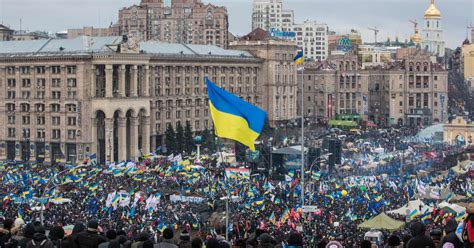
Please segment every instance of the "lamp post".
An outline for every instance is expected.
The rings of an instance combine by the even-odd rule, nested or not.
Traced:
[[[201,155],[200,149],[202,141],[202,136],[198,135],[199,136],[195,136],[194,141],[196,145],[197,151],[197,160],[199,163],[200,159],[200,153]]]
[[[309,171],[307,172],[311,172],[313,167],[316,163],[316,162],[321,161],[325,161],[325,158],[326,160],[328,156],[332,155],[332,153],[328,153],[321,155],[315,159],[314,160],[309,167]],[[302,206],[304,206],[304,197],[303,199]],[[305,174],[304,176],[306,176]],[[321,159],[322,158],[324,159]]]
[[[62,171],[61,171],[57,174],[49,179],[45,186],[45,187],[41,195],[41,199],[40,216],[40,222],[44,227],[44,210],[45,206],[44,204],[45,194],[48,190],[49,185],[55,178],[64,173],[70,171],[70,169],[66,169]],[[85,165],[80,165],[74,168],[73,169],[83,168],[87,166]]]

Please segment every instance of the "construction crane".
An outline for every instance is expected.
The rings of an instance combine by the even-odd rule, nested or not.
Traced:
[[[375,43],[377,43],[377,36],[380,30],[375,26],[374,28],[370,28],[370,27],[367,29],[374,31],[375,37]]]

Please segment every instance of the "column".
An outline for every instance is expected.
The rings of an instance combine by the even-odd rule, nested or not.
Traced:
[[[91,91],[91,97],[96,97],[96,67],[97,66],[93,65],[91,67],[91,79],[90,77],[91,83],[90,87]]]
[[[138,148],[138,117],[131,117],[130,120],[130,154],[131,158],[129,159],[134,159],[139,155]]]
[[[113,79],[112,75],[113,71],[113,65],[108,64],[105,69],[106,87],[106,95],[104,95],[108,98],[112,98],[113,96]]]
[[[142,138],[143,144],[142,151],[145,155],[146,154],[150,153],[150,124],[151,126],[150,116],[147,116],[143,118],[143,124],[142,122],[143,128]]]
[[[90,152],[91,154],[96,153],[97,157],[98,156],[97,151],[97,122],[98,122],[96,118],[92,118],[92,126],[91,143],[91,147]]]
[[[123,161],[127,159],[127,154],[126,132],[126,118],[118,118],[118,158],[119,162]]]
[[[131,68],[130,86],[130,96],[133,97],[137,97],[137,65],[132,65]]]
[[[143,95],[141,96],[148,97],[150,96],[150,77],[150,69],[148,65],[145,65],[144,68],[144,76],[145,74],[143,89]]]
[[[112,118],[108,118],[106,119],[105,120],[105,148],[106,160],[110,161],[111,163],[114,159],[113,156],[114,152],[113,139],[113,133],[114,121]]]
[[[126,65],[121,65],[119,71],[119,96],[121,97],[125,97],[126,95],[126,86],[125,88],[126,80]]]
[[[157,147],[156,144],[156,133],[152,136],[151,137],[151,151],[154,152],[155,152]]]

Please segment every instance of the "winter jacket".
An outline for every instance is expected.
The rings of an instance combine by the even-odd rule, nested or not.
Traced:
[[[455,248],[463,248],[464,246],[463,244],[456,235],[457,223],[454,219],[449,219],[446,224],[445,227],[446,236],[442,238],[441,244],[443,245],[448,242],[453,244]]]
[[[74,241],[77,245],[80,248],[98,248],[99,244],[106,242],[106,238],[100,235],[96,232],[94,231],[86,230],[82,232],[77,234]]]
[[[406,248],[436,248],[436,247],[433,241],[429,236],[425,235],[425,231],[426,231],[425,227],[422,223],[416,222],[418,223],[414,223],[410,229],[413,237],[408,242]]]
[[[163,241],[159,243],[154,245],[154,248],[177,248],[179,247],[174,244],[173,240],[169,240],[165,239]]]
[[[49,240],[47,238],[45,234],[39,233],[35,233],[32,240],[31,241],[27,243],[26,248],[54,248],[54,244]]]

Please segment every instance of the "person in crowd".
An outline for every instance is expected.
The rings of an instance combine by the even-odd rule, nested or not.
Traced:
[[[443,231],[439,228],[434,228],[429,232],[432,240],[436,247],[440,247],[441,245],[441,240],[443,236]]]
[[[296,232],[291,232],[287,239],[287,244],[289,248],[291,247],[296,248],[302,248],[304,244],[303,242],[303,238],[301,234]]]
[[[473,248],[474,246],[474,202],[472,202],[468,204],[467,211],[466,211],[468,215],[465,218],[463,224],[462,237],[464,244],[465,248]]]
[[[181,248],[191,248],[191,241],[189,232],[186,229],[182,231],[180,235],[180,240],[178,244],[178,247]]]
[[[33,239],[27,243],[26,248],[54,248],[54,243],[49,240],[48,239],[45,234],[46,232],[45,228],[41,225],[36,225],[35,228],[35,232],[33,236]]]
[[[142,232],[138,235],[138,239],[134,242],[132,244],[131,248],[142,248],[143,244],[145,241],[150,240],[149,238],[149,234],[146,232]]]
[[[260,235],[259,240],[258,247],[261,248],[273,248],[274,246],[273,238],[267,233],[264,233]]]
[[[55,226],[50,230],[49,234],[49,238],[54,245],[55,248],[62,248],[62,241],[65,235],[65,231],[64,231],[63,227],[59,226]]]
[[[201,248],[203,247],[203,243],[201,239],[198,237],[197,237],[193,239],[191,243],[191,247],[194,248]]]
[[[87,224],[87,229],[77,234],[77,235],[73,241],[77,244],[78,248],[98,248],[99,244],[106,242],[106,238],[101,235],[99,235],[99,229],[98,231],[99,226],[98,222],[95,220],[90,220]]]
[[[326,246],[326,248],[343,248],[342,244],[338,241],[332,240],[334,241],[330,241]]]
[[[406,248],[436,248],[436,247],[433,241],[430,237],[425,234],[426,230],[426,228],[424,224],[420,222],[416,221],[411,224],[410,229],[411,233],[413,237],[408,241]]]
[[[455,219],[451,218],[446,222],[446,223],[444,227],[445,235],[442,239],[441,244],[443,245],[448,242],[453,244],[455,248],[463,248],[464,246],[462,241],[460,240],[459,239],[456,234],[456,230],[458,226],[458,224]]]
[[[155,244],[155,248],[178,248],[173,239],[174,237],[174,233],[172,229],[168,227],[163,230],[163,236],[162,234],[163,239],[161,242],[156,245]]]
[[[26,248],[27,243],[31,241],[33,239],[35,231],[34,225],[30,223],[28,224],[26,224],[23,229],[23,235],[18,241],[18,245],[22,248]]]
[[[132,242],[131,240],[127,239],[127,233],[123,230],[118,230],[117,233],[117,238],[122,248],[131,248]]]
[[[99,244],[98,248],[121,248],[121,245],[118,239],[117,238],[117,232],[113,229],[111,229],[106,231],[106,236],[107,242],[106,242]]]
[[[153,241],[149,240],[147,240],[143,242],[142,247],[143,248],[153,248],[154,246]]]
[[[0,228],[0,247],[4,247],[11,241],[12,235],[12,229],[14,224],[14,220],[12,219],[5,219],[3,222],[3,226],[4,227]]]
[[[391,235],[388,239],[386,248],[403,248],[403,243],[399,236],[395,235]]]

